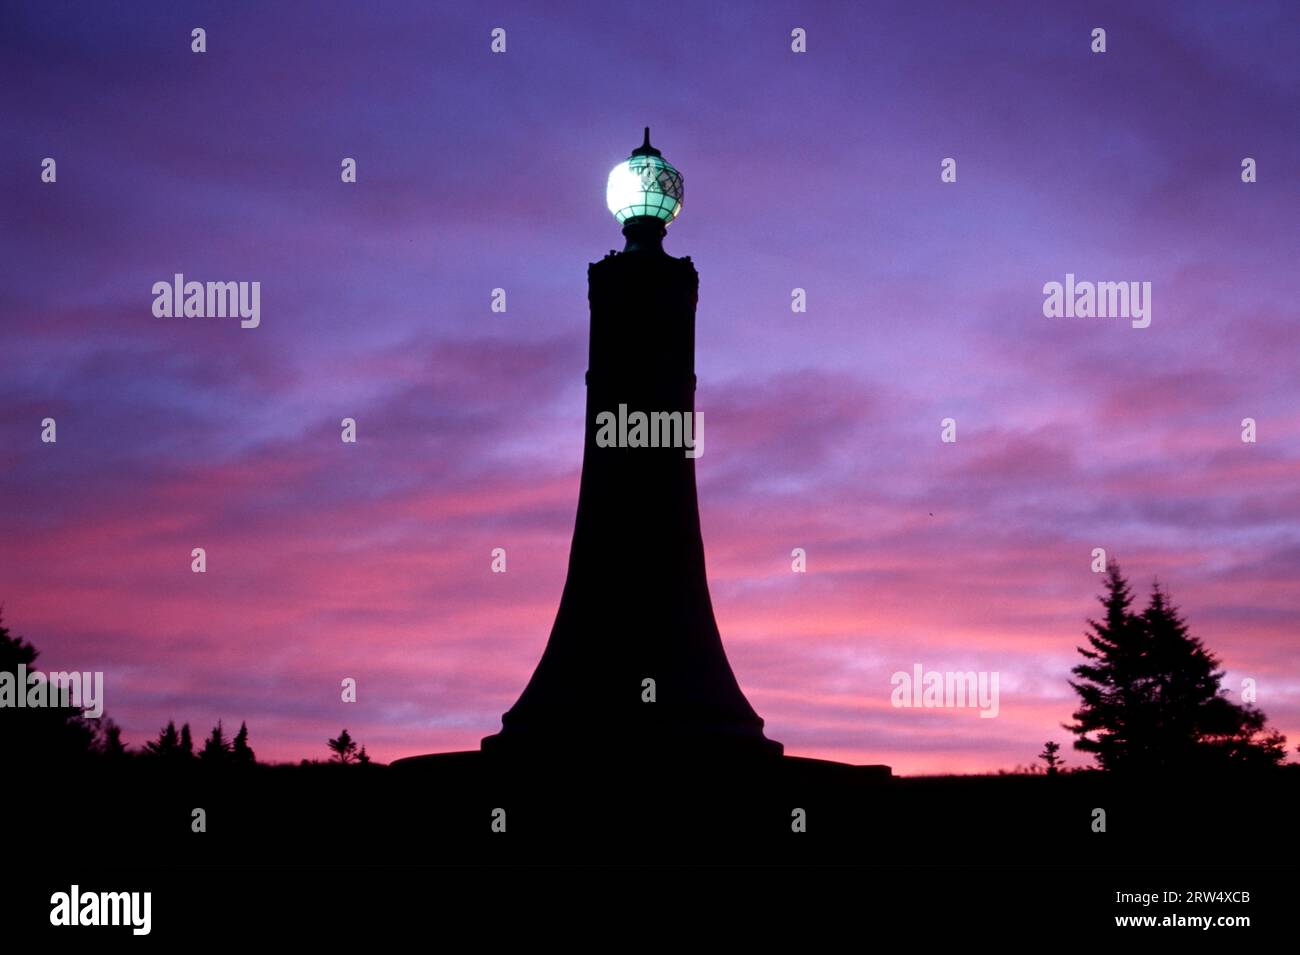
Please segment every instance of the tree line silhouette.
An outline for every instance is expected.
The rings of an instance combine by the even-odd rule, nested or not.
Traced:
[[[0,706],[0,758],[20,764],[76,763],[90,761],[118,763],[134,758],[168,766],[242,767],[259,765],[249,742],[249,731],[245,721],[233,738],[228,739],[220,719],[196,753],[189,723],[185,723],[178,729],[171,719],[155,739],[134,752],[121,739],[121,728],[106,715],[96,720],[86,719],[75,706],[14,707]],[[0,671],[14,674],[15,682],[20,664],[31,673],[40,651],[21,637],[12,635],[3,620],[3,608],[0,604]],[[327,740],[331,763],[364,765],[372,762],[363,745],[359,747],[345,728],[338,738]],[[17,687],[16,692],[26,692],[26,687]]]
[[[146,743],[143,752],[147,756],[164,760],[182,761],[196,758],[208,764],[251,765],[256,763],[255,755],[248,742],[248,731],[246,723],[241,723],[241,728],[232,741],[226,739],[222,722],[219,720],[199,752],[195,754],[189,724],[183,724],[178,734],[174,721],[169,721],[156,740]]]
[[[1093,757],[1101,770],[1116,773],[1176,773],[1276,767],[1284,762],[1286,737],[1267,727],[1265,713],[1249,703],[1233,703],[1220,684],[1224,675],[1218,659],[1194,636],[1164,590],[1155,582],[1146,609],[1135,611],[1132,590],[1114,561],[1107,566],[1102,619],[1088,621],[1087,646],[1076,648],[1085,660],[1072,669],[1079,705],[1065,729],[1075,735],[1074,748]],[[166,765],[241,767],[257,765],[246,722],[230,740],[219,720],[196,754],[188,722],[178,729],[172,720],[136,754],[122,742],[120,729],[109,717],[87,721],[75,707],[7,708],[0,708],[0,752],[20,763],[94,759],[113,762],[138,757]],[[32,669],[39,651],[4,627],[0,605],[0,670],[16,674],[20,663]],[[365,766],[372,760],[346,729],[327,743],[330,763]],[[1059,742],[1048,741],[1039,757],[1051,777],[1064,771]]]

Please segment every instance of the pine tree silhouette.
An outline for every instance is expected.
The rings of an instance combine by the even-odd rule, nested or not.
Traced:
[[[338,738],[328,740],[328,746],[334,752],[333,760],[342,764],[350,764],[356,760],[357,746],[345,727]]]
[[[1047,775],[1057,775],[1059,771],[1059,767],[1063,764],[1063,760],[1059,755],[1060,744],[1053,741],[1046,741],[1043,752],[1038,755],[1038,758],[1046,764],[1046,771]]]
[[[29,676],[39,655],[35,647],[20,637],[12,636],[1,620],[4,607],[0,606],[0,672],[7,675],[0,679],[0,696],[5,702],[0,708],[0,751],[5,761],[24,763],[77,759],[96,756],[96,730],[75,707],[52,706],[16,707],[18,693],[29,699],[29,685],[18,685],[19,665],[24,666]]]
[[[194,748],[189,724],[186,723],[182,726],[178,757],[184,760],[188,760],[194,757]]]
[[[173,721],[169,720],[168,724],[160,732],[158,739],[145,744],[145,751],[147,755],[175,760],[180,757],[181,753],[180,739]]]
[[[1276,765],[1284,761],[1286,737],[1266,727],[1267,716],[1253,705],[1231,703],[1220,688],[1223,673],[1218,660],[1205,649],[1200,639],[1191,636],[1184,621],[1157,583],[1143,617],[1152,641],[1153,671],[1168,676],[1153,683],[1152,692],[1164,746],[1176,753],[1178,763],[1221,762],[1255,765]],[[1175,746],[1190,739],[1196,741],[1179,754]]]
[[[106,759],[115,761],[123,759],[130,755],[121,738],[121,728],[111,719],[105,717],[101,719],[100,734],[100,751]]]
[[[367,765],[371,763],[371,759],[368,754],[364,745],[362,745],[357,755],[357,763],[363,765]]]
[[[231,755],[231,745],[225,737],[220,719],[206,740],[199,758],[209,765],[219,765],[225,763]]]
[[[233,741],[231,753],[232,762],[239,765],[253,765],[256,761],[255,754],[248,744],[248,730],[245,722],[241,722],[241,726]]]
[[[1117,768],[1131,749],[1134,730],[1127,725],[1134,712],[1133,693],[1139,670],[1140,642],[1130,614],[1132,594],[1116,563],[1108,565],[1106,581],[1107,595],[1099,599],[1107,610],[1103,621],[1088,620],[1093,632],[1087,635],[1092,650],[1077,648],[1079,653],[1092,662],[1076,666],[1072,671],[1082,682],[1070,684],[1081,698],[1081,706],[1073,716],[1077,724],[1065,727],[1078,735],[1075,748],[1095,755],[1102,768]]]
[[[1194,637],[1157,582],[1148,605],[1140,615],[1131,612],[1132,594],[1116,563],[1108,564],[1105,596],[1100,598],[1107,613],[1102,621],[1088,621],[1093,631],[1087,635],[1091,649],[1077,648],[1087,662],[1072,668],[1079,681],[1070,684],[1080,696],[1080,705],[1067,729],[1078,736],[1074,748],[1094,754],[1102,769],[1128,771],[1186,771],[1222,765],[1277,765],[1284,757],[1284,736],[1265,732],[1265,715],[1255,708],[1231,703],[1219,686],[1223,675],[1217,659]]]

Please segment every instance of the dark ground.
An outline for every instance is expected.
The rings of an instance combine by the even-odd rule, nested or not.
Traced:
[[[1253,909],[1262,914],[1293,906],[1300,766],[1258,776],[1154,780],[1122,779],[1100,774],[885,778],[871,770],[791,758],[763,765],[619,763],[594,757],[580,766],[494,766],[478,753],[451,754],[385,766],[259,766],[240,771],[177,770],[138,760],[69,780],[51,772],[23,787],[5,837],[9,857],[30,860],[17,898],[47,914],[49,893],[79,883],[111,889],[138,883],[154,890],[160,927],[202,909],[204,893],[258,885],[270,900],[305,896],[329,909],[332,894],[380,893],[385,900],[434,891],[443,904],[460,892],[489,896],[512,879],[502,871],[427,868],[344,870],[306,867],[615,864],[642,866],[824,865],[871,866],[852,875],[856,902],[885,918],[939,896],[947,913],[973,906],[985,917],[1038,925],[1054,903],[1100,924],[1122,909],[1113,904],[1115,890],[1255,889]],[[710,867],[671,884],[711,892]],[[207,832],[191,832],[192,809],[206,809]],[[792,810],[806,810],[807,832],[792,832]],[[492,831],[493,811],[505,809],[506,832]],[[1106,832],[1091,828],[1096,807],[1106,811]],[[9,778],[3,787],[12,808],[18,791]]]
[[[36,801],[25,806],[31,824],[9,837],[47,839],[74,826],[77,842],[113,859],[127,852],[141,863],[266,862],[292,851],[295,861],[310,863],[653,862],[859,862],[885,854],[897,862],[1041,863],[1066,857],[1073,862],[1181,863],[1262,861],[1296,849],[1295,812],[1300,803],[1300,766],[1265,775],[1190,779],[1125,779],[1089,772],[1057,776],[1035,775],[885,778],[872,769],[789,757],[773,763],[676,765],[592,759],[581,766],[492,764],[474,752],[426,757],[385,766],[264,766],[212,772],[200,764],[187,771],[133,759],[117,772],[102,769],[66,781],[47,773]],[[207,832],[191,832],[192,809],[206,810]],[[807,832],[792,832],[792,811],[806,810]],[[1093,809],[1106,811],[1106,832],[1093,832]],[[506,832],[492,831],[493,810],[504,809]],[[339,840],[347,844],[347,859],[340,859]]]

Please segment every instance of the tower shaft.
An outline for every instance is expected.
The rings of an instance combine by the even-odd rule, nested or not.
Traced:
[[[781,745],[762,736],[763,722],[742,693],[725,655],[710,601],[698,509],[694,459],[682,447],[601,446],[602,413],[676,413],[677,422],[694,413],[694,327],[699,278],[689,258],[673,258],[654,248],[612,254],[589,267],[590,335],[583,471],[566,583],[546,650],[519,700],[503,717],[501,732],[482,741],[484,750],[548,752],[597,744],[623,749],[652,748],[727,753],[781,754]],[[653,680],[653,702],[647,702],[647,680]]]

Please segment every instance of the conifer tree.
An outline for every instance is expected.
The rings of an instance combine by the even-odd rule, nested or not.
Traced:
[[[121,760],[129,755],[127,748],[121,738],[121,728],[111,719],[105,717],[101,720],[100,733],[100,751],[107,760]]]
[[[1100,599],[1107,612],[1103,620],[1089,622],[1092,629],[1087,636],[1091,649],[1077,648],[1086,661],[1072,669],[1079,681],[1070,683],[1081,699],[1068,730],[1076,734],[1075,749],[1094,754],[1102,769],[1153,772],[1185,771],[1230,765],[1271,766],[1283,761],[1285,737],[1267,730],[1265,715],[1254,707],[1231,702],[1220,685],[1223,675],[1217,659],[1190,630],[1159,584],[1155,584],[1147,608],[1140,614],[1133,613],[1131,592],[1116,563],[1108,566],[1105,595]]]
[[[173,759],[179,756],[181,751],[180,739],[173,721],[169,720],[168,724],[160,732],[158,739],[146,744],[145,750],[148,755]]]
[[[1059,755],[1060,744],[1054,741],[1046,741],[1043,752],[1039,754],[1038,758],[1046,764],[1046,771],[1047,775],[1057,775],[1061,766],[1063,761]]]
[[[200,756],[203,761],[211,765],[220,764],[226,761],[231,755],[231,745],[225,737],[220,719],[206,740]]]
[[[231,753],[233,763],[244,765],[253,765],[256,761],[254,752],[248,745],[248,730],[245,722],[241,722],[241,726],[233,741]]]
[[[1092,632],[1086,635],[1092,649],[1076,648],[1088,662],[1075,666],[1072,672],[1081,680],[1070,684],[1080,697],[1080,708],[1072,715],[1076,723],[1065,727],[1078,736],[1074,744],[1076,749],[1093,754],[1103,769],[1118,769],[1138,744],[1141,728],[1132,724],[1137,713],[1136,700],[1141,691],[1140,665],[1142,637],[1131,615],[1132,594],[1116,563],[1108,564],[1105,585],[1107,594],[1099,599],[1105,609],[1105,616],[1100,620],[1088,620]]]
[[[333,753],[332,760],[342,764],[350,764],[356,760],[357,746],[345,727],[338,738],[329,740],[328,745]]]
[[[22,695],[25,702],[31,700],[33,685],[29,683],[39,652],[32,644],[17,636],[12,636],[2,620],[3,607],[0,606],[0,741],[0,749],[7,759],[17,764],[77,759],[97,756],[96,729],[77,708],[51,705],[17,707],[18,695]],[[40,692],[50,694],[48,685]]]

